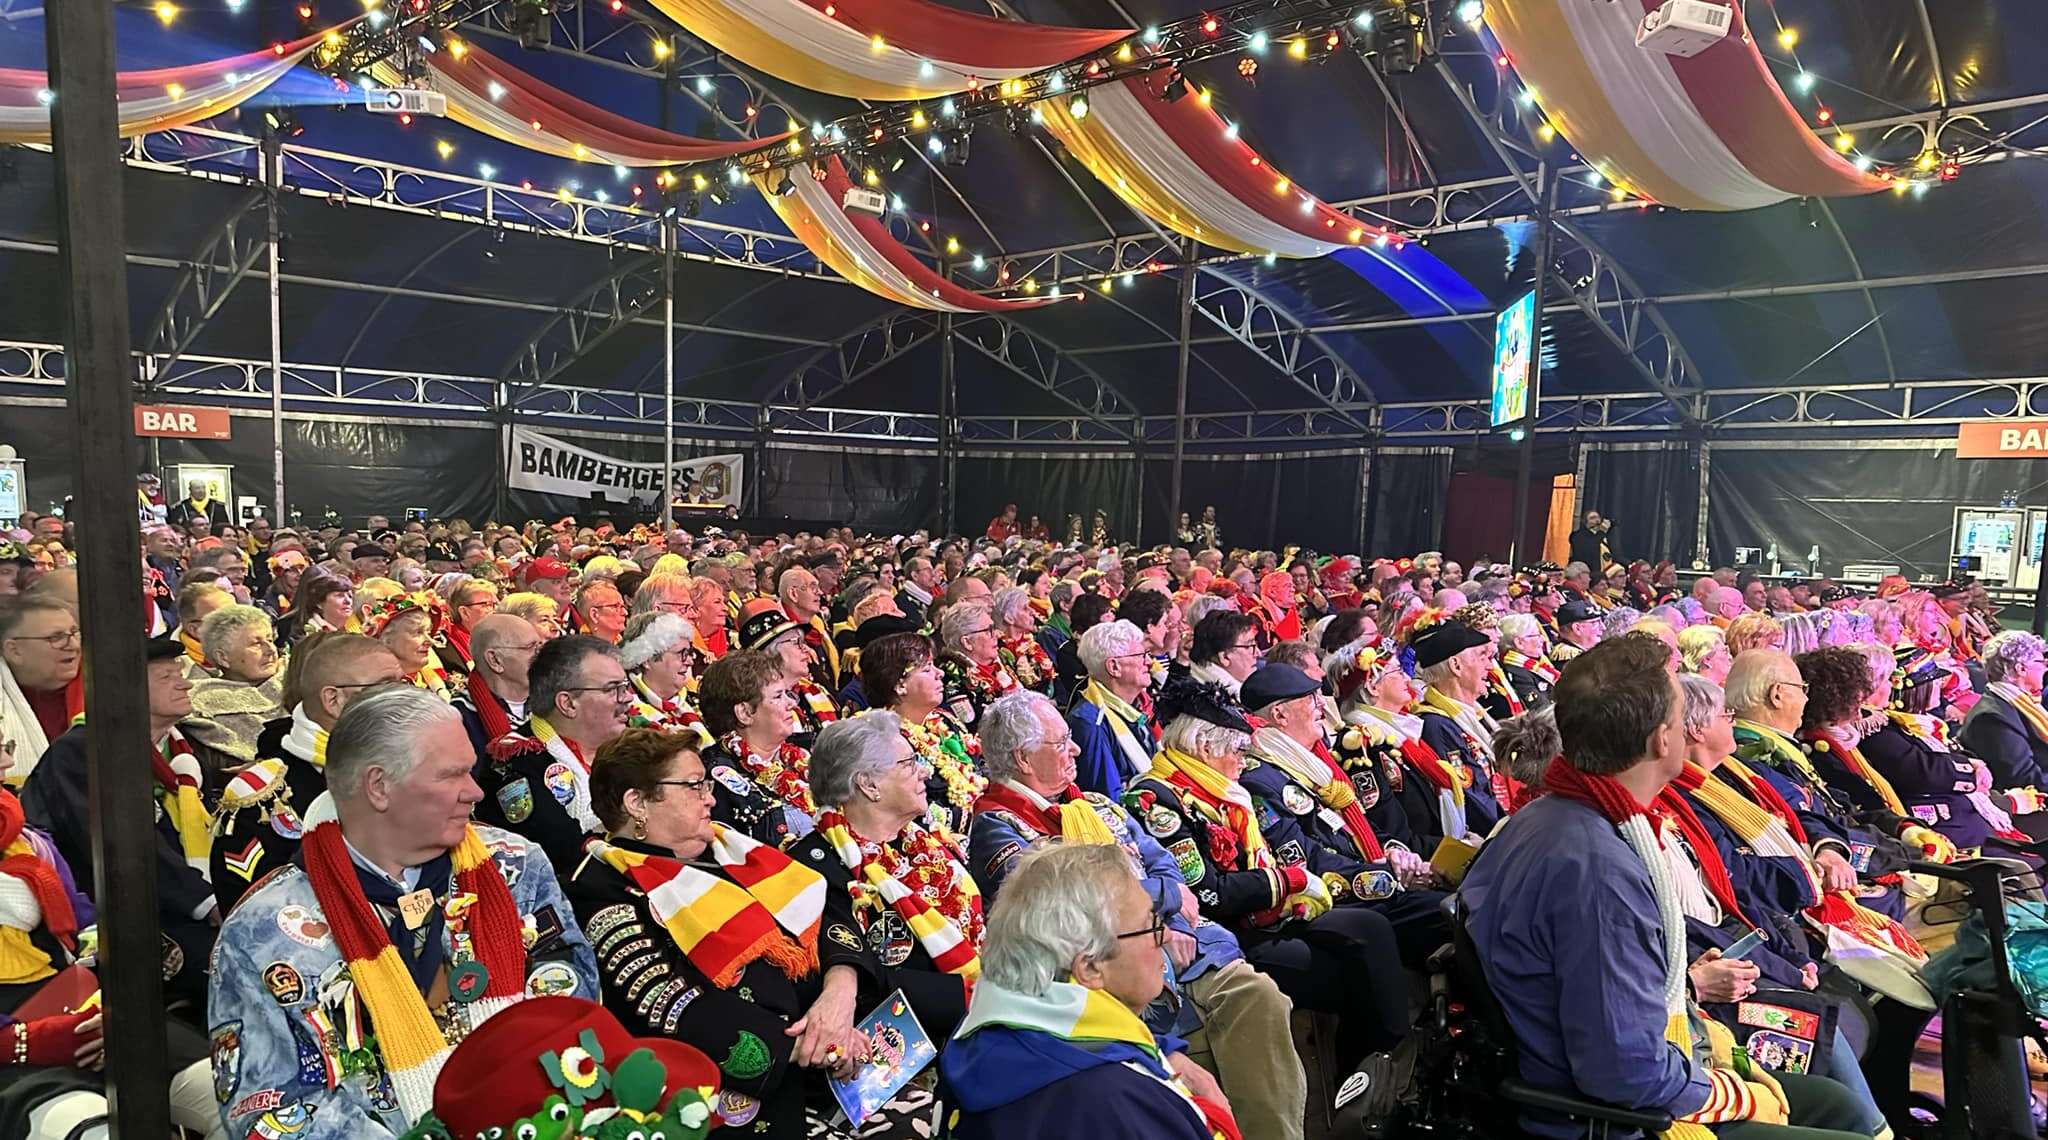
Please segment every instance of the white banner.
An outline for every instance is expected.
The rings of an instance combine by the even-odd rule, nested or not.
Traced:
[[[509,452],[507,478],[509,487],[581,499],[596,494],[613,501],[639,500],[658,503],[665,482],[659,462],[636,462],[603,454],[531,429],[514,425]],[[677,502],[737,507],[743,494],[745,456],[740,452],[673,462],[666,482]]]

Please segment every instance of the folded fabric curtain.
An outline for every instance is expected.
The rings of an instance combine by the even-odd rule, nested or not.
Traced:
[[[1722,41],[1687,59],[1635,45],[1636,26],[1659,0],[1622,0],[1594,5],[1575,0],[1491,0],[1484,17],[1526,85],[1556,128],[1607,178],[1629,192],[1680,208],[1727,211],[1765,206],[1794,197],[1863,195],[1886,187],[1884,180],[1858,170],[1819,139],[1785,96],[1748,31],[1740,5],[1733,6],[1734,25]]]
[[[654,6],[715,49],[765,73],[812,90],[848,98],[906,100],[940,96],[1035,72],[1097,51],[1132,35],[1131,29],[1085,29],[1027,23],[968,13],[930,0],[653,0]]]
[[[228,112],[280,80],[319,42],[319,37],[312,36],[259,51],[187,66],[117,72],[118,132],[124,138],[186,126]],[[51,140],[50,106],[46,103],[49,79],[42,70],[0,68],[0,144],[48,144]]]
[[[424,57],[434,77],[434,88],[448,97],[448,117],[463,125],[512,144],[561,157],[632,167],[651,167],[728,158],[776,145],[788,138],[788,134],[741,140],[713,140],[668,132],[612,113],[544,82],[465,40],[459,49],[444,50]],[[373,69],[373,78],[388,85],[404,85],[401,75],[387,63]]]
[[[841,161],[835,157],[824,160],[824,179],[816,178],[813,165],[786,171],[794,189],[784,196],[773,191],[785,172],[769,171],[754,175],[753,182],[790,231],[835,272],[872,293],[908,306],[929,310],[959,312],[1002,312],[1031,308],[1054,302],[1055,298],[1002,299],[977,294],[946,279],[897,241],[878,217],[846,210],[841,203],[852,183]]]
[[[1201,97],[1190,95],[1169,103],[1160,93],[1169,76],[1159,72],[1088,90],[1086,114],[1076,117],[1068,100],[1054,99],[1038,103],[1047,128],[1107,187],[1133,208],[1157,222],[1209,246],[1241,253],[1272,253],[1291,258],[1308,258],[1375,241],[1386,231],[1336,210],[1265,163]]]

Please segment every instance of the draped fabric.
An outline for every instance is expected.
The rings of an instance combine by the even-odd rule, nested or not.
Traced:
[[[1596,509],[1616,523],[1617,546],[1630,558],[1690,564],[1698,541],[1699,467],[1691,445],[1682,441],[1631,448],[1613,448],[1589,445],[1585,455],[1585,478],[1581,499],[1586,509]]]
[[[890,234],[879,217],[846,210],[841,204],[852,183],[842,162],[835,156],[823,162],[824,178],[815,177],[811,166],[785,172],[794,188],[788,195],[777,194],[773,188],[786,174],[772,170],[753,175],[753,182],[787,227],[832,270],[870,292],[901,304],[928,310],[961,312],[1004,312],[1038,307],[1059,300],[1051,297],[1012,300],[987,297],[959,287],[922,262]]]
[[[543,82],[475,45],[464,42],[462,48],[441,51],[423,57],[434,77],[433,88],[448,96],[448,118],[483,133],[518,146],[576,160],[598,161],[630,167],[649,167],[728,158],[781,143],[789,134],[731,141],[710,140],[663,131],[615,114]],[[390,64],[378,64],[372,76],[385,85],[404,85],[402,76]]]
[[[1856,195],[1883,189],[1887,183],[1858,169],[1823,143],[1786,98],[1748,32],[1740,5],[1733,7],[1735,25],[1724,40],[1687,59],[1636,46],[1635,27],[1660,0],[1630,0],[1590,4],[1577,0],[1499,0],[1486,6],[1486,22],[1551,121],[1598,170],[1625,190],[1677,208],[1726,211],[1754,208],[1797,197]]]
[[[1053,99],[1036,104],[1048,128],[1098,179],[1131,207],[1159,223],[1207,245],[1240,253],[1272,253],[1293,258],[1312,258],[1364,243],[1369,248],[1384,231],[1335,209],[1267,165],[1200,97],[1191,94],[1169,103],[1160,94],[1170,77],[1163,71],[1089,89],[1085,115],[1076,117],[1067,100]],[[1399,257],[1399,246],[1383,251],[1388,257]]]
[[[1087,29],[1025,23],[964,12],[930,0],[652,0],[655,7],[711,46],[751,67],[811,90],[849,98],[906,101],[961,92],[975,85],[1025,75],[1098,51],[1132,35],[1131,29]]]
[[[123,138],[182,127],[228,112],[283,78],[320,41],[316,35],[265,50],[187,66],[119,72],[117,76],[118,132]],[[0,144],[48,144],[51,140],[51,108],[41,101],[50,81],[42,70],[0,68]]]

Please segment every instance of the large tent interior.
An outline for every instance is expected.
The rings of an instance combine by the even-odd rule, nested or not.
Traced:
[[[898,531],[940,525],[973,529],[1008,501],[1055,523],[1102,508],[1125,540],[1164,540],[1171,511],[1212,506],[1240,541],[1377,551],[1505,549],[1518,441],[1487,422],[1496,313],[1532,289],[1547,247],[1531,515],[1596,500],[1656,557],[1724,561],[1736,547],[1782,547],[1785,560],[1893,563],[1912,575],[1943,569],[1954,504],[1993,501],[2048,479],[2037,461],[1955,459],[1958,420],[2032,414],[2048,339],[2048,184],[2044,23],[2033,0],[1749,0],[1741,15],[1788,115],[1891,188],[1740,209],[1677,209],[1602,177],[1491,26],[1497,11],[1538,5],[1368,2],[1354,10],[1300,3],[1233,6],[1231,35],[1283,17],[1317,27],[1311,51],[1277,38],[1181,65],[1194,96],[1275,173],[1379,234],[1320,257],[1272,257],[1194,243],[1130,205],[1020,108],[968,120],[929,98],[929,127],[841,155],[890,199],[881,223],[922,261],[976,293],[1060,301],[1017,311],[943,313],[877,296],[828,269],[771,208],[778,175],[810,176],[796,160],[756,187],[728,180],[729,163],[631,167],[522,147],[442,118],[369,113],[361,82],[299,65],[235,111],[125,140],[123,180],[95,205],[125,233],[133,346],[150,400],[229,405],[237,427],[230,441],[163,441],[160,459],[224,462],[269,502],[272,325],[262,161],[267,119],[284,122],[276,284],[288,514],[424,507],[436,516],[536,515],[581,505],[502,489],[501,429],[516,421],[628,458],[659,455],[667,383],[682,454],[750,453],[747,515]],[[514,3],[406,1],[391,12],[419,15],[392,60],[426,60],[459,41],[597,109],[679,135],[729,142],[893,109],[805,89],[708,47],[657,4],[634,0],[543,6],[544,38]],[[0,151],[0,415],[39,509],[70,494],[74,459],[65,415],[56,169],[47,144]],[[357,2],[193,1],[116,8],[121,74],[237,57],[366,16]],[[1076,28],[1182,27],[1205,8],[1162,0],[955,0],[954,8]],[[26,0],[0,0],[0,65],[40,73],[43,15]],[[1411,59],[1363,28],[1413,11],[1428,33]],[[675,212],[672,291],[664,288],[660,216]]]

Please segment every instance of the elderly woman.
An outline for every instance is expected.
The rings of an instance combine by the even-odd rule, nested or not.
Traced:
[[[926,827],[958,837],[963,836],[974,804],[987,785],[977,771],[982,748],[974,735],[963,728],[943,706],[943,677],[934,662],[929,640],[918,633],[892,633],[875,640],[861,653],[859,663],[862,689],[873,709],[895,713],[913,749],[928,768]]]
[[[1006,889],[1016,901],[997,910],[989,925],[986,969],[965,1022],[943,1054],[941,1068],[962,1099],[954,1135],[962,1140],[1029,1140],[1050,1135],[1085,1140],[1132,1136],[1173,1140],[1208,1140],[1230,1114],[1215,1098],[1190,1092],[1176,1071],[1206,1090],[1212,1087],[1181,1053],[1168,1054],[1139,1016],[1163,988],[1165,925],[1121,850],[1113,846],[1081,845],[1045,848],[1023,858]]]
[[[1934,712],[1946,673],[1937,660],[1915,645],[1893,650],[1882,645],[1853,646],[1865,655],[1871,669],[1872,693],[1865,703],[1885,711],[1857,725],[1863,734],[1857,746],[1871,767],[1888,783],[1909,814],[1963,848],[1978,848],[1994,840],[2027,842],[2028,836],[2015,828],[2012,816],[1991,797],[1992,775],[1984,763],[1952,748],[1947,724]]]
[[[1611,606],[1601,616],[1601,629],[1600,640],[1605,640],[1619,636],[1629,631],[1643,616],[1641,611],[1625,604]]]
[[[1022,686],[1003,660],[997,619],[988,604],[963,603],[947,609],[939,627],[939,639],[944,651],[938,662],[945,684],[944,705],[960,723],[971,730],[986,705]]]
[[[398,657],[403,673],[403,680],[431,692],[445,700],[451,698],[453,686],[434,651],[447,620],[447,611],[440,598],[432,593],[422,591],[379,599],[363,608],[364,634],[380,639]]]
[[[792,708],[792,735],[797,744],[807,748],[823,725],[838,719],[838,709],[830,694],[818,683],[814,669],[815,656],[806,639],[804,627],[791,620],[783,608],[773,600],[761,599],[749,603],[743,608],[739,628],[739,643],[744,649],[767,653],[779,661],[788,684]]]
[[[547,638],[559,636],[562,632],[559,603],[547,595],[535,592],[520,591],[506,595],[499,604],[497,613],[521,617],[531,623]]]
[[[686,733],[696,738],[699,747],[708,747],[713,741],[688,691],[697,659],[693,630],[686,620],[667,613],[639,613],[628,622],[619,657],[636,694],[627,718],[628,725]]]
[[[705,672],[698,692],[701,715],[715,742],[702,755],[716,782],[713,818],[742,830],[762,841],[780,847],[812,830],[815,808],[808,783],[809,753],[791,740],[795,726],[789,680],[779,659],[760,651],[741,649],[714,663]]]
[[[1677,635],[1681,674],[1696,675],[1718,686],[1725,682],[1732,659],[1726,645],[1726,635],[1721,629],[1710,624],[1688,626]]]
[[[1782,625],[1770,615],[1759,612],[1747,612],[1733,619],[1725,628],[1726,646],[1732,658],[1739,658],[1743,653],[1756,649],[1782,649],[1784,644],[1784,631]]]
[[[1889,699],[1889,672],[1874,680],[1868,657],[1859,649],[1836,647],[1803,653],[1794,659],[1807,689],[1799,737],[1808,749],[1811,765],[1828,786],[1849,800],[1860,818],[1945,862],[1955,858],[1954,845],[1919,823],[1889,783],[1864,756],[1860,747],[1863,737],[1884,721],[1881,714],[1866,715],[1865,704],[1876,697],[1881,708]]]
[[[277,620],[293,612],[294,601],[299,584],[311,563],[304,550],[288,548],[268,557],[267,562],[272,582],[265,592],[260,605]]]
[[[825,727],[811,758],[812,789],[819,807],[817,830],[794,845],[793,858],[824,875],[827,885],[825,923],[829,937],[863,947],[868,965],[863,1004],[899,989],[934,1042],[949,1039],[964,1017],[971,987],[980,974],[984,919],[981,894],[954,839],[922,825],[927,812],[926,766],[911,747],[896,714],[878,710]]]
[[[991,612],[997,625],[999,651],[1003,664],[1008,667],[1020,687],[1049,694],[1056,674],[1053,661],[1036,639],[1039,615],[1027,590],[1013,587],[996,593],[991,600]]]
[[[1251,793],[1239,781],[1254,729],[1222,686],[1188,679],[1169,682],[1156,704],[1167,727],[1151,769],[1125,789],[1124,804],[1154,838],[1177,856],[1206,916],[1235,930],[1248,961],[1270,975],[1299,1008],[1338,1014],[1338,1071],[1347,1071],[1368,1053],[1394,1045],[1408,1030],[1406,986],[1393,926],[1383,914],[1360,907],[1333,908],[1330,886],[1309,870],[1298,844],[1279,851],[1265,841]]]
[[[695,616],[687,619],[696,631],[696,646],[706,660],[716,660],[732,650],[731,631],[725,591],[714,578],[692,578],[691,595]],[[640,595],[637,591],[634,596],[636,603]]]
[[[2041,698],[2044,672],[2048,672],[2048,647],[2034,634],[2015,630],[1994,635],[1983,647],[1981,661],[1987,683],[1985,690],[1963,722],[1960,741],[1989,767],[1994,788],[2017,793],[2015,801],[2036,811],[2018,820],[2021,829],[2038,836],[2048,833],[2048,820],[2038,809],[2042,793],[2048,790],[2048,711],[2044,711]]]
[[[822,1121],[807,1119],[806,1102],[823,1101],[824,1075],[851,1076],[871,1046],[854,1028],[865,966],[861,949],[823,931],[826,892],[820,876],[777,850],[712,819],[713,780],[688,736],[634,727],[598,748],[590,776],[592,807],[607,834],[586,841],[586,856],[565,877],[565,891],[578,923],[598,944],[619,948],[598,960],[604,1002],[633,1035],[679,1040],[724,1060],[721,1106],[729,1121],[756,1120],[772,1135],[818,1135]]]
[[[192,715],[180,725],[188,739],[219,768],[239,768],[256,760],[256,744],[265,723],[286,713],[279,700],[283,679],[272,621],[259,607],[231,603],[208,614],[200,626],[199,638],[204,655],[206,675],[195,679],[191,690]]]

